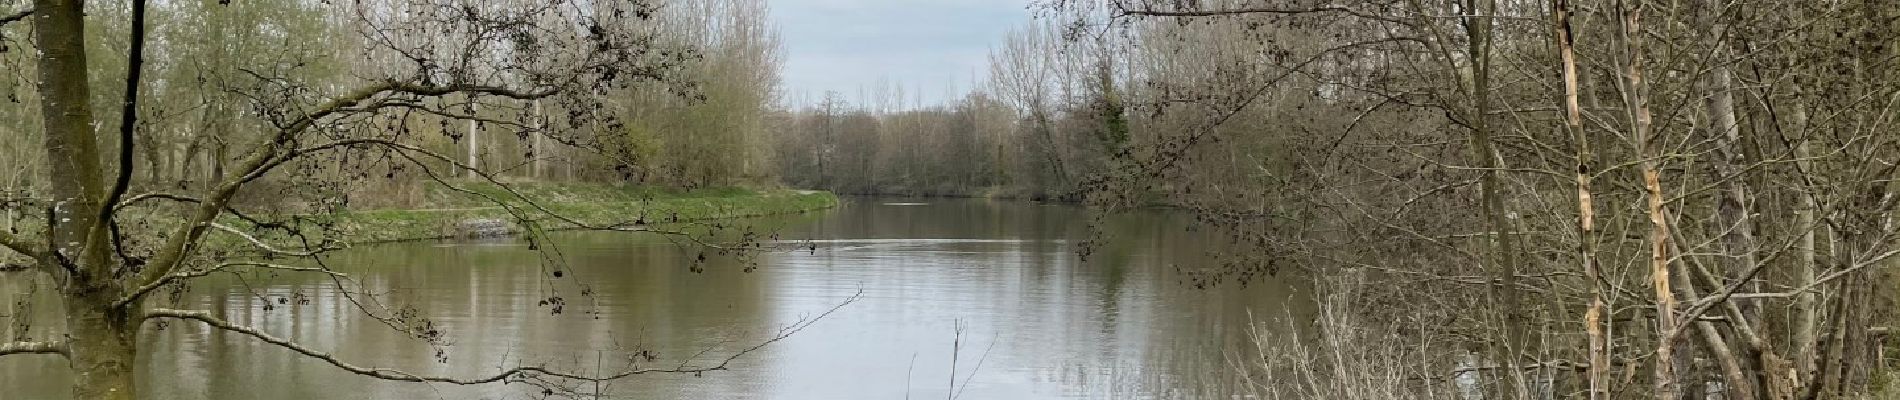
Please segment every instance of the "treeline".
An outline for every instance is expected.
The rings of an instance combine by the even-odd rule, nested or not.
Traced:
[[[850,104],[835,93],[831,93],[810,108],[783,115],[778,130],[779,145],[776,159],[786,184],[797,187],[820,188],[836,192],[860,194],[973,195],[1011,181],[1003,161],[1015,155],[999,135],[983,135],[979,132],[1001,132],[1012,126],[1011,114],[1003,104],[983,96],[970,96],[952,106],[935,106],[921,109],[883,112],[866,106]]]
[[[1900,237],[1900,134],[1900,3],[1873,1],[1436,0],[1356,2],[1099,0],[1047,2],[1044,32],[1061,32],[1061,40],[1028,40],[1041,68],[1010,68],[1019,39],[999,50],[999,83],[985,89],[1011,106],[1005,145],[1033,155],[1042,143],[1087,139],[1102,161],[1062,152],[1089,146],[1049,145],[1051,157],[1094,205],[1116,209],[1157,199],[1183,206],[1248,250],[1230,253],[1225,264],[1185,268],[1204,283],[1245,281],[1295,269],[1321,285],[1322,319],[1311,323],[1324,340],[1263,343],[1272,351],[1238,365],[1252,375],[1294,377],[1245,388],[1273,398],[1635,398],[1818,399],[1891,397],[1891,343]]]
[[[602,102],[542,100],[524,103],[482,92],[424,100],[430,104],[384,106],[401,115],[352,129],[383,130],[417,139],[409,143],[445,157],[411,161],[358,153],[302,162],[298,172],[273,175],[242,197],[264,204],[286,199],[276,188],[299,187],[291,203],[337,198],[364,206],[403,206],[423,201],[423,183],[440,178],[613,182],[675,187],[772,185],[765,121],[778,89],[782,49],[763,0],[679,0],[648,6],[638,37],[647,68],[613,73],[635,75],[640,83],[593,89]],[[532,10],[533,1],[482,1],[460,5],[304,1],[242,2],[193,0],[153,2],[149,7],[140,92],[151,99],[139,103],[135,188],[147,190],[198,189],[225,176],[242,155],[235,150],[252,147],[301,111],[284,107],[367,82],[408,80],[424,74],[424,83],[449,84],[499,77],[525,82],[535,78],[469,61],[468,53],[495,58],[528,57],[507,48],[538,46],[533,37],[495,38],[511,31],[496,21],[452,28],[395,26],[403,13],[476,14]],[[48,172],[40,142],[35,64],[27,24],[12,24],[0,33],[0,55],[11,68],[0,79],[0,121],[1,146],[0,188],[10,199],[44,196],[33,178]],[[125,82],[128,6],[95,2],[87,6],[87,42],[101,44],[90,55],[93,82]],[[118,111],[124,87],[99,84],[92,93],[94,109]],[[97,146],[112,155],[120,145],[111,135],[100,135]],[[118,131],[118,119],[101,119],[100,132]],[[414,53],[394,54],[377,50],[390,47],[414,48]],[[440,33],[435,38],[403,33],[425,29]],[[468,38],[481,38],[479,48],[462,48]],[[477,7],[464,13],[447,7]]]
[[[1109,41],[1080,44],[1064,40],[1057,26],[1043,24],[1015,30],[991,53],[989,79],[977,89],[939,105],[925,106],[907,99],[903,87],[896,85],[874,87],[854,104],[835,91],[791,111],[777,127],[777,159],[787,185],[820,188],[842,193],[947,196],[984,196],[1047,200],[1078,200],[1114,155],[1126,151],[1130,133],[1125,106],[1119,98],[1126,89],[1128,67]]]

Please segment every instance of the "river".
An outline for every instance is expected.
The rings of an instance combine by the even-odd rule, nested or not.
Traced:
[[[1304,289],[1277,279],[1198,289],[1182,271],[1215,266],[1218,240],[1194,229],[1190,218],[1166,211],[1145,211],[1101,219],[1102,244],[1083,258],[1076,250],[1091,237],[1090,214],[1074,206],[962,199],[847,198],[841,207],[820,213],[734,222],[777,235],[783,246],[803,249],[769,252],[747,262],[711,254],[700,273],[692,267],[700,252],[653,236],[592,232],[558,232],[535,250],[517,241],[471,243],[419,242],[360,247],[326,257],[326,264],[348,274],[387,309],[427,319],[445,335],[437,347],[410,337],[358,312],[350,299],[323,275],[289,272],[218,275],[169,296],[173,307],[208,310],[354,363],[468,378],[519,365],[542,365],[585,373],[620,370],[637,354],[645,367],[708,366],[773,337],[782,328],[819,315],[857,295],[856,299],[793,334],[732,361],[729,370],[697,374],[646,374],[602,385],[608,399],[986,399],[1221,398],[1236,379],[1229,364],[1246,357],[1249,321],[1297,320],[1310,309]],[[526,384],[465,386],[387,382],[361,377],[272,345],[190,322],[147,323],[141,339],[140,386],[145,397],[167,399],[434,399],[540,398],[540,391]],[[55,356],[22,356],[0,362],[0,399],[68,399],[70,374]],[[15,282],[0,300],[26,299]]]

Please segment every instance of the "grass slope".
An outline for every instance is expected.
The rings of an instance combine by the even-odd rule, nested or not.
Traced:
[[[488,183],[459,184],[474,195],[437,186],[431,188],[429,204],[422,209],[365,210],[312,216],[299,229],[312,237],[334,237],[351,244],[361,244],[454,237],[458,222],[475,219],[495,219],[507,221],[518,229],[524,220],[547,230],[573,229],[578,227],[540,211],[541,208],[590,225],[609,225],[636,222],[687,222],[801,213],[830,208],[837,204],[837,197],[827,192],[725,188],[683,191],[644,187],[565,183],[511,183],[507,189]],[[532,205],[520,197],[532,200]]]

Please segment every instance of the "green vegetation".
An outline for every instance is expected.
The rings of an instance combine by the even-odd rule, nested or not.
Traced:
[[[420,208],[349,211],[316,215],[297,227],[307,235],[325,235],[320,231],[326,226],[348,243],[360,244],[453,237],[456,223],[476,219],[500,219],[519,227],[523,219],[549,230],[575,229],[575,225],[545,213],[541,209],[590,225],[611,225],[643,222],[656,223],[688,222],[802,213],[829,208],[837,205],[837,198],[829,192],[732,188],[684,190],[653,187],[574,183],[509,183],[507,190],[498,185],[484,183],[461,186],[471,194],[453,190],[441,185],[430,185],[429,206]],[[521,201],[523,196],[533,202]]]

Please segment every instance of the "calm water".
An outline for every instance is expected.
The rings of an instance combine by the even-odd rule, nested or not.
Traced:
[[[1305,292],[1280,282],[1194,289],[1177,270],[1208,267],[1211,239],[1193,231],[1187,218],[1156,212],[1112,218],[1101,228],[1110,243],[1083,261],[1074,250],[1089,237],[1088,214],[1078,208],[1015,202],[859,198],[829,212],[749,222],[789,239],[812,239],[816,249],[761,255],[751,273],[739,262],[714,256],[700,274],[689,269],[697,254],[660,239],[609,233],[557,233],[554,262],[518,243],[408,243],[355,249],[327,259],[331,266],[348,272],[387,307],[413,310],[446,330],[448,345],[435,349],[360,314],[326,278],[304,274],[253,273],[204,281],[175,296],[175,308],[206,309],[363,365],[392,367],[441,375],[475,376],[518,365],[544,365],[578,371],[615,370],[635,351],[653,355],[652,367],[714,363],[770,337],[780,328],[825,311],[862,290],[862,297],[802,331],[733,362],[731,371],[692,375],[645,375],[606,384],[607,397],[634,399],[940,399],[950,397],[953,368],[961,399],[1223,398],[1219,383],[1231,381],[1226,364],[1242,356],[1248,320],[1305,316]],[[359,377],[252,339],[180,322],[146,327],[139,383],[148,399],[425,399],[540,398],[540,392],[524,384],[463,386],[383,382]],[[67,399],[69,375],[58,358],[31,356],[0,360],[0,399]],[[558,315],[539,302],[557,295],[567,304]],[[25,296],[14,281],[0,295],[8,303]]]

